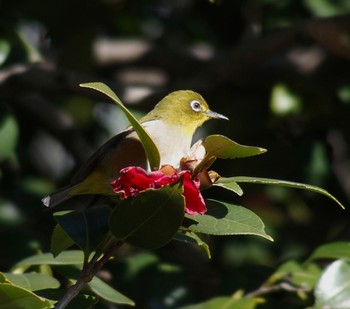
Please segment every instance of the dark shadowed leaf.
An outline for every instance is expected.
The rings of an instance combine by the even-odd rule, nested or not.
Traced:
[[[211,259],[211,254],[209,246],[206,242],[201,239],[201,237],[195,233],[191,231],[186,231],[182,232],[178,232],[173,239],[187,243],[194,244],[195,244],[202,247],[205,251],[209,259],[210,257]]]
[[[145,248],[156,248],[164,245],[172,239],[178,230],[184,218],[184,199],[182,195],[182,187],[179,183],[171,186],[165,186],[157,190],[147,190],[135,197],[123,200],[112,212],[109,222],[110,229],[117,239],[126,241],[133,245]]]
[[[50,250],[51,252],[55,257],[63,251],[75,244],[75,243],[67,234],[59,224],[57,224],[54,229],[51,239],[51,245]]]
[[[83,211],[62,211],[54,213],[54,217],[56,221],[75,243],[83,250],[86,255],[90,254],[102,240],[108,230],[108,220],[111,210],[108,206],[97,207],[89,208]]]
[[[121,293],[114,289],[96,276],[93,277],[93,278],[87,285],[95,294],[108,301],[113,303],[120,304],[126,304],[132,306],[136,304],[130,299]],[[74,266],[70,266],[67,265],[63,266],[58,266],[56,270],[67,278],[71,279],[72,281],[76,281],[80,276],[81,270]]]

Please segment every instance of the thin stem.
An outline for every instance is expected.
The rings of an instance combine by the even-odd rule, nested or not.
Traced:
[[[102,257],[98,261],[98,255],[95,259],[96,254],[100,255],[100,253],[96,253],[89,263],[85,265],[83,269],[80,277],[74,285],[69,288],[61,300],[57,304],[55,308],[58,309],[64,309],[79,293],[86,285],[87,283],[91,281],[96,274],[104,265],[116,252],[123,244],[121,240],[112,245]]]
[[[258,289],[247,294],[244,296],[250,298],[259,296],[272,293],[275,292],[284,291],[296,293],[299,292],[308,292],[311,290],[304,288],[296,287],[286,282],[281,282],[281,283],[274,285],[271,286],[265,285],[260,286]]]

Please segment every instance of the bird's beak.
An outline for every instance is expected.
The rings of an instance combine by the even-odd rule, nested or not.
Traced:
[[[206,111],[205,113],[209,118],[220,119],[229,120],[229,118],[223,115],[210,110]]]

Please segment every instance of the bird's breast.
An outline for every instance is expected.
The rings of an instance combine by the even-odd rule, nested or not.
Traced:
[[[182,128],[178,125],[170,125],[164,124],[164,122],[160,120],[153,120],[151,121],[147,121],[142,124],[145,129],[155,143],[159,151],[161,160],[160,165],[170,164],[175,167],[179,167],[180,162],[181,158],[185,156],[188,152],[190,148],[192,139],[192,134],[186,134]],[[136,135],[136,132],[131,133]]]

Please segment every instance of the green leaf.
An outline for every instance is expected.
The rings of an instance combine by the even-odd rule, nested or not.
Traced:
[[[349,261],[350,261],[350,243],[348,242],[333,242],[335,243],[331,243],[320,246],[316,249],[315,250],[308,259],[307,262],[317,259],[343,259]]]
[[[234,181],[230,178],[221,177],[214,183],[212,184],[215,186],[221,187],[223,188],[232,191],[238,195],[241,196],[243,195],[243,191],[236,181]]]
[[[50,276],[38,273],[15,274],[11,273],[4,273],[8,281],[15,285],[31,291],[35,291],[48,288],[58,288],[60,285],[59,281],[54,278]]]
[[[106,300],[113,303],[120,304],[124,304],[134,306],[135,304],[133,301],[107,284],[97,277],[95,276],[92,280],[88,285],[93,292],[97,295]]]
[[[56,257],[55,257],[50,253],[32,256],[24,259],[16,264],[11,270],[13,272],[24,267],[29,267],[35,265],[70,265],[83,264],[84,258],[83,252],[79,250],[71,250],[69,251],[65,251],[61,253]]]
[[[17,286],[10,284],[6,283],[2,283],[0,286],[0,309],[9,309],[7,308],[15,309],[41,309],[53,308],[53,306],[49,300],[39,297],[32,292]]]
[[[0,66],[5,62],[10,52],[11,48],[11,47],[8,41],[3,39],[0,39]]]
[[[130,244],[144,248],[151,249],[163,246],[172,239],[180,227],[184,217],[184,199],[182,195],[182,184],[176,184],[170,186],[168,185],[156,190],[151,189],[143,192],[137,196],[122,201],[113,211],[110,217],[109,224],[110,229],[117,239],[126,241]]]
[[[336,202],[340,207],[344,209],[345,208],[340,201],[327,191],[319,187],[307,184],[300,183],[282,180],[255,177],[241,176],[237,176],[235,177],[231,177],[226,179],[230,179],[234,182],[241,183],[264,184],[265,185],[275,185],[293,188],[306,190],[321,194],[326,196]]]
[[[101,206],[89,208],[83,211],[62,211],[54,213],[54,217],[56,221],[62,228],[84,252],[86,257],[90,255],[90,254],[102,240],[108,230],[108,220],[111,210],[108,206]]]
[[[194,232],[215,235],[254,235],[262,237],[272,241],[272,237],[266,234],[264,230],[264,225],[262,221],[255,213],[244,207],[213,200],[206,201],[207,211],[205,215],[187,215],[185,216],[197,222],[191,225],[187,228]]]
[[[326,268],[320,279],[317,284],[315,290],[315,308],[320,309],[327,308],[342,309],[346,309],[350,308],[350,265],[342,260],[339,260],[334,262]]]
[[[262,301],[261,299],[253,298],[246,298],[236,299],[233,297],[227,297],[224,296],[220,297],[216,297],[209,300],[205,302],[193,305],[185,306],[178,309],[216,309],[220,308],[225,309],[253,309],[257,307]]]
[[[130,299],[107,284],[97,277],[95,275],[93,278],[87,285],[94,293],[104,299],[113,303],[120,304],[126,304],[132,306],[136,304]],[[75,282],[80,276],[81,270],[75,266],[71,266],[65,265],[67,266],[61,266],[57,267],[57,271],[66,277]]]
[[[123,104],[119,98],[116,95],[108,86],[103,83],[99,82],[94,82],[92,83],[86,83],[79,85],[82,87],[93,89],[98,91],[104,94],[113,100],[122,110],[128,119],[134,129],[138,135],[142,143],[152,170],[159,168],[160,162],[160,157],[159,152],[155,144],[143,127],[133,115]]]
[[[320,276],[321,272],[320,268],[315,264],[311,263],[306,265],[301,265],[295,261],[288,261],[280,266],[275,272],[268,280],[268,285],[273,285],[281,281],[285,281],[286,280],[295,286],[310,290],[313,289]]]
[[[51,246],[50,250],[51,252],[54,256],[55,257],[65,250],[72,246],[75,242],[71,239],[59,224],[56,224],[51,239]]]
[[[94,305],[96,305],[99,299],[97,296],[88,293],[84,292],[84,294],[82,293],[78,294],[68,305],[65,309],[74,309],[78,308],[91,309],[95,308]],[[43,290],[37,291],[36,294],[40,296],[50,300],[53,304],[57,303],[58,301],[62,299],[67,291],[62,289],[45,289]]]
[[[248,157],[257,155],[265,153],[268,150],[258,147],[241,145],[224,136],[220,135],[209,135],[205,140],[204,145],[208,156],[213,156],[222,159],[231,159]]]
[[[179,232],[175,235],[174,239],[182,242],[191,244],[195,244],[202,247],[205,251],[209,259],[211,258],[211,254],[210,249],[208,244],[199,237],[196,233],[189,231],[185,231],[183,232]]]
[[[18,125],[14,117],[2,110],[0,105],[0,161],[6,159],[15,159],[15,150],[17,143],[19,134],[19,130]]]

